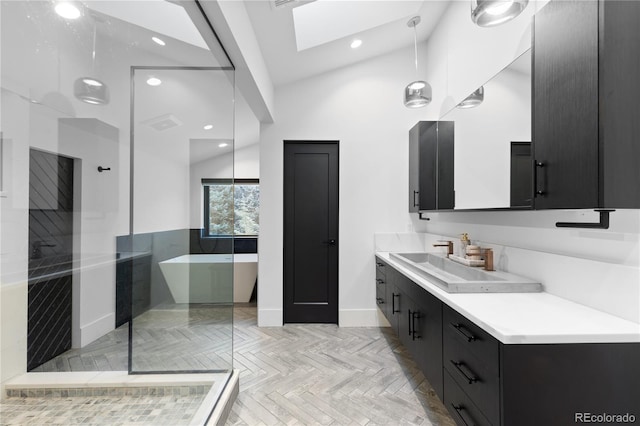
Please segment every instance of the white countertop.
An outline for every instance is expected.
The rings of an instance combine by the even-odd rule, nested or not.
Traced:
[[[544,292],[536,293],[448,293],[412,271],[390,257],[388,252],[376,252],[376,255],[455,310],[475,323],[501,342],[507,344],[598,343],[640,342],[640,324],[629,321],[612,315]]]

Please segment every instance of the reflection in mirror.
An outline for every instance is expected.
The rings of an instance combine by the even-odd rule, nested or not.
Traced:
[[[485,84],[468,97],[455,108],[445,114],[440,120],[455,121],[455,209],[531,208],[531,164],[530,159],[531,143],[531,55],[528,50]],[[467,104],[469,99],[475,100],[471,109]],[[477,93],[482,93],[483,97],[478,101]]]

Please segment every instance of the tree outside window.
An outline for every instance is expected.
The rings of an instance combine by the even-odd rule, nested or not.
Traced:
[[[257,236],[259,229],[259,181],[255,179],[237,179],[233,180],[211,179],[202,179],[205,203],[205,227],[205,235],[210,236]]]

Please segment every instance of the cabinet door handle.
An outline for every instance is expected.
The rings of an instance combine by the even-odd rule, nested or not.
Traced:
[[[466,411],[464,407],[464,406],[451,403],[451,406],[459,419],[465,426],[475,426],[475,422],[472,420],[465,419],[463,415],[463,411]]]
[[[412,313],[410,309],[408,309],[408,333],[411,337],[412,333],[412,323],[411,319],[412,317]]]
[[[380,262],[376,262],[376,265],[381,268],[385,266],[384,264]]]
[[[479,381],[478,377],[462,362],[457,362],[453,360],[449,360],[454,366],[459,373],[467,380],[470,385]]]
[[[468,342],[472,342],[477,340],[477,337],[474,335],[461,324],[459,323],[455,323],[457,324],[451,324],[451,326],[463,336],[467,339]]]
[[[416,195],[419,194],[419,191],[413,191],[413,207],[419,207],[419,203],[420,202],[416,203]]]
[[[422,336],[418,335],[416,331],[415,320],[420,318],[420,312],[418,312],[414,311],[411,316],[411,330],[412,340],[420,339],[421,337]]]
[[[534,174],[534,186],[535,190],[534,197],[545,196],[546,194],[546,174],[545,163],[534,160],[535,169]],[[544,175],[545,177],[544,181],[542,185],[539,183],[543,180],[539,178],[539,175]]]
[[[384,284],[384,280],[378,278],[377,280],[376,278],[376,282],[379,284]]]
[[[392,293],[392,314],[398,313],[402,312],[400,310],[396,310],[395,303],[395,298],[398,297],[399,299],[400,295],[401,294],[398,294]]]
[[[384,300],[381,298],[376,298],[377,304],[379,305],[384,304]]]

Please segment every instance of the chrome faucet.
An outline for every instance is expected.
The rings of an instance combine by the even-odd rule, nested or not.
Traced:
[[[451,241],[440,241],[437,243],[433,244],[433,247],[448,247],[448,251],[447,255],[453,255],[453,242]]]

